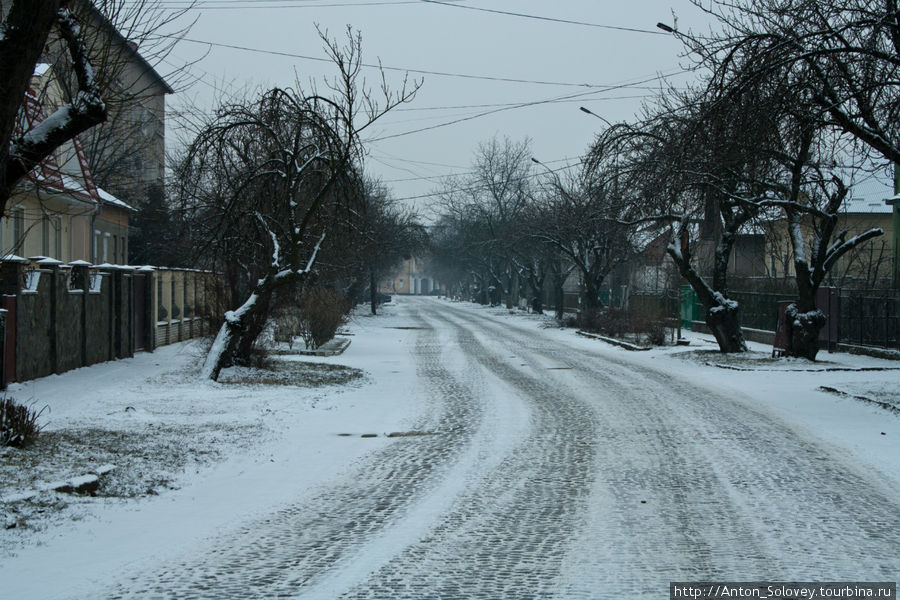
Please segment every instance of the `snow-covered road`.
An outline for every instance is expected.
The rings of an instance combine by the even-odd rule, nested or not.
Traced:
[[[671,580],[776,580],[780,581],[895,580],[900,570],[900,503],[897,483],[866,467],[866,463],[723,384],[679,376],[676,368],[655,366],[654,360],[549,332],[464,305],[421,298],[404,298],[399,302],[390,326],[403,333],[409,376],[398,373],[398,394],[417,407],[404,435],[378,441],[380,445],[324,479],[310,492],[244,519],[144,570],[135,569],[116,580],[94,581],[97,598],[299,598],[304,599],[541,598],[666,598]]]

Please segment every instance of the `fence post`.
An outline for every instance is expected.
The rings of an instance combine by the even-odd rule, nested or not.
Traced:
[[[77,289],[81,290],[80,333],[81,366],[88,366],[87,341],[87,305],[90,288],[90,282],[89,271],[90,263],[81,260],[69,263],[72,269],[72,282],[71,289]]]
[[[6,328],[7,310],[3,309],[0,309],[0,390],[5,390],[7,387],[6,360]]]

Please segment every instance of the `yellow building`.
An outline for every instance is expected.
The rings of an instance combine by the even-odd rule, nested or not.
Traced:
[[[874,228],[884,229],[884,234],[868,241],[840,258],[827,277],[825,284],[841,287],[847,286],[866,287],[889,287],[892,267],[895,236],[892,208],[884,201],[890,194],[885,186],[871,186],[862,193],[858,193],[846,201],[839,215],[835,235],[847,229],[846,240]],[[780,220],[771,223],[766,236],[766,253],[770,275],[774,277],[794,276],[793,256],[784,221]],[[811,231],[806,229],[807,243],[811,240]]]
[[[60,146],[20,183],[7,205],[6,213],[0,217],[0,256],[47,257],[66,262],[81,260],[93,263],[127,263],[127,242],[130,207],[96,186],[81,140],[76,138]],[[48,65],[38,64],[32,82],[32,87],[24,99],[21,126],[23,130],[42,120],[61,103],[62,95]]]
[[[421,257],[413,257],[403,261],[402,265],[392,277],[381,282],[379,291],[390,294],[421,295],[441,294],[446,288],[432,276],[428,269],[427,260]]]

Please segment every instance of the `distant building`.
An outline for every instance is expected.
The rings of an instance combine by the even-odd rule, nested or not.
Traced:
[[[381,282],[379,290],[384,293],[410,295],[429,295],[446,293],[446,286],[435,279],[428,269],[428,260],[421,257],[413,257],[403,261],[402,265],[394,275],[388,279]]]

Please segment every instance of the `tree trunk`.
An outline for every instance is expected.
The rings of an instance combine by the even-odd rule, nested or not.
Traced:
[[[788,306],[786,313],[786,324],[789,341],[788,355],[806,358],[811,361],[815,361],[819,348],[819,334],[827,320],[826,315],[816,308],[802,312],[795,302]]]
[[[244,365],[249,364],[253,350],[255,342],[264,329],[270,312],[273,289],[269,288],[258,293],[258,299],[252,310],[243,315],[239,339],[231,358],[231,364]]]
[[[736,303],[732,305],[719,305],[708,308],[705,322],[713,334],[722,353],[732,353],[743,352],[747,350],[746,343],[743,337],[742,330],[740,325],[738,305]]]
[[[0,210],[5,214],[7,201],[18,180],[7,175],[10,141],[14,135],[20,109],[37,63],[45,46],[49,34],[58,17],[60,0],[17,0],[6,4],[7,11],[3,16],[4,31],[0,39],[0,79],[3,83],[3,93],[0,97],[0,140],[4,140],[0,148]]]
[[[236,311],[228,311],[225,315],[225,320],[220,329],[207,356],[201,371],[201,377],[217,381],[222,369],[232,365],[241,348],[248,345],[252,346],[255,336],[250,339],[250,333],[256,329],[256,325],[260,320],[264,323],[268,307],[268,301],[260,302],[260,296],[254,292],[246,302]],[[272,296],[270,291],[267,296]]]
[[[597,287],[593,283],[592,279],[589,276],[584,279],[583,306],[585,310],[594,310],[602,306],[599,300],[599,295]]]
[[[677,241],[673,240],[667,247],[666,251],[678,268],[679,272],[691,286],[701,302],[707,308],[706,323],[716,339],[721,352],[728,353],[747,352],[747,347],[741,330],[739,316],[739,306],[737,302],[729,299],[721,292],[710,287],[696,271],[691,264],[689,238],[686,231],[682,231],[680,238],[680,247],[676,245]],[[721,277],[717,281],[723,286],[725,278]]]
[[[372,315],[377,315],[377,297],[378,293],[376,287],[376,279],[374,271],[371,269],[369,273],[370,277],[370,306]]]

